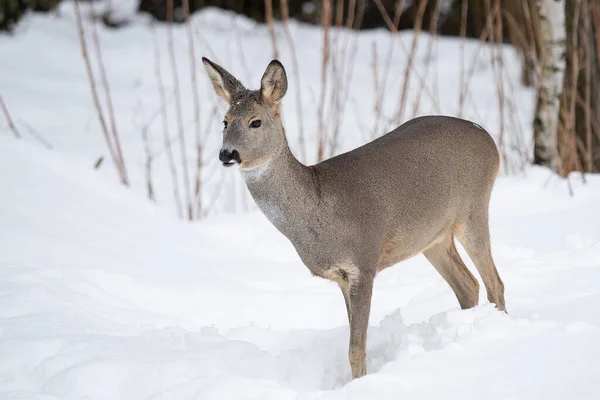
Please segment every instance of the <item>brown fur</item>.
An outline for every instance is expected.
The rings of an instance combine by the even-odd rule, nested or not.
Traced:
[[[304,166],[291,154],[279,116],[278,104],[288,87],[285,71],[279,61],[272,61],[263,77],[260,91],[247,90],[225,70],[203,58],[216,91],[231,105],[227,114],[228,128],[224,129],[223,150],[237,151],[241,157],[242,172],[249,190],[259,207],[274,225],[292,242],[303,262],[313,274],[338,282],[344,296],[350,327],[349,357],[353,378],[366,374],[366,337],[374,276],[381,270],[422,252],[453,290],[462,308],[477,306],[479,285],[460,258],[454,244],[454,236],[462,243],[481,275],[490,301],[505,311],[504,286],[493,263],[489,239],[488,208],[491,191],[499,166],[498,152],[492,139],[479,125],[461,119],[439,116],[422,117],[411,120],[389,133],[363,146],[313,166]],[[260,128],[252,128],[249,123],[257,118],[263,122]]]

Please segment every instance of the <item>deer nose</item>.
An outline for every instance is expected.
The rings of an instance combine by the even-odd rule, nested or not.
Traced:
[[[239,154],[237,150],[230,151],[225,149],[222,149],[219,154],[219,160],[226,166],[230,166],[234,164],[236,162],[241,163],[241,159]]]

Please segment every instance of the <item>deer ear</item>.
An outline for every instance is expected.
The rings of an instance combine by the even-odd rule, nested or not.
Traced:
[[[277,60],[273,60],[268,66],[261,80],[261,93],[262,97],[272,104],[278,104],[285,94],[288,86],[286,73],[282,64]]]
[[[220,66],[203,57],[202,61],[217,94],[229,104],[231,103],[233,98],[238,90],[244,86],[232,75]]]

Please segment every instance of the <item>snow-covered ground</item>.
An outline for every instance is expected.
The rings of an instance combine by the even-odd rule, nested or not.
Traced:
[[[99,171],[92,167],[105,148],[94,116],[68,2],[60,16],[30,16],[14,37],[0,37],[0,92],[18,124],[23,119],[43,133],[55,149],[46,150],[22,129],[23,141],[12,138],[3,119],[0,123],[0,399],[366,399],[598,399],[600,393],[600,177],[572,175],[568,183],[537,167],[515,175],[498,177],[490,209],[493,253],[505,285],[508,315],[497,312],[481,292],[481,306],[462,312],[448,286],[421,255],[381,273],[376,280],[368,339],[368,376],[351,382],[347,354],[348,329],[343,298],[335,284],[312,277],[289,244],[258,211],[227,213],[224,206],[201,222],[187,223],[174,218],[165,166],[155,167],[159,205],[147,201],[143,194],[143,160],[138,127],[154,114],[158,103],[152,68],[152,36],[143,17],[122,31],[100,31],[133,187],[121,188],[108,161]],[[238,34],[248,57],[248,75],[257,82],[270,57],[266,30],[240,18],[231,31],[231,15],[208,10],[195,18],[223,64],[245,80],[244,70],[232,58]],[[343,118],[344,149],[368,140],[356,121],[362,117],[369,127],[373,103],[369,60],[373,40],[387,41],[384,31],[360,34],[353,91],[358,107]],[[458,42],[441,38],[436,55],[441,112],[455,114]],[[298,43],[306,105],[318,90],[319,29],[293,24],[293,31]],[[498,116],[491,70],[483,63],[472,84],[478,112],[470,105],[468,115],[494,133]],[[218,118],[207,137],[205,174],[215,189],[220,187],[218,202],[230,202],[237,171],[221,169],[216,160]],[[525,129],[532,108],[530,91],[515,86],[513,100]],[[284,114],[294,147],[295,135],[293,81]],[[201,97],[215,101],[207,79],[201,74]],[[307,107],[306,129],[316,128],[316,110]],[[187,52],[184,40],[177,50],[183,72]],[[153,131],[153,147],[161,148],[159,123]],[[507,73],[519,70],[507,49]],[[391,92],[389,109],[394,110],[397,92]],[[399,84],[401,67],[395,67],[393,81]],[[176,36],[185,38],[185,30],[176,29]],[[424,102],[422,112],[433,112]],[[212,103],[202,103],[206,114]]]

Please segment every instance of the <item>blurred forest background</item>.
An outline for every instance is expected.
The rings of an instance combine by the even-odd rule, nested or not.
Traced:
[[[399,31],[413,30],[414,37],[403,74],[407,83],[411,74],[412,60],[420,33],[475,39],[493,46],[510,45],[518,51],[521,65],[521,84],[536,90],[535,116],[530,122],[534,140],[533,154],[527,156],[527,162],[546,166],[564,177],[574,171],[593,173],[600,171],[600,0],[304,0],[138,0],[136,11],[149,14],[161,24],[189,24],[192,13],[207,7],[216,7],[244,15],[257,22],[266,24],[271,32],[273,58],[278,56],[278,45],[273,25],[278,20],[286,28],[289,19],[322,26],[324,36],[322,64],[324,85],[332,54],[328,34],[331,29],[366,30],[380,28],[389,30],[392,36]],[[61,0],[0,0],[0,29],[10,34],[18,28],[20,19],[29,12],[55,12]],[[119,0],[112,0],[97,8],[95,18],[107,27],[117,30],[129,24],[131,18],[115,11]],[[500,143],[503,135],[505,115],[511,112],[505,105],[505,91],[502,52],[497,50],[492,61],[496,74],[497,95],[500,115]],[[116,132],[113,141],[106,139],[123,184],[128,182]],[[320,121],[321,139],[317,160],[326,158],[324,121]],[[404,122],[404,93],[395,120]],[[10,118],[6,104],[1,110]],[[190,209],[187,216],[192,220],[194,213]],[[105,128],[107,139],[111,128]],[[464,76],[474,73],[471,68]]]

